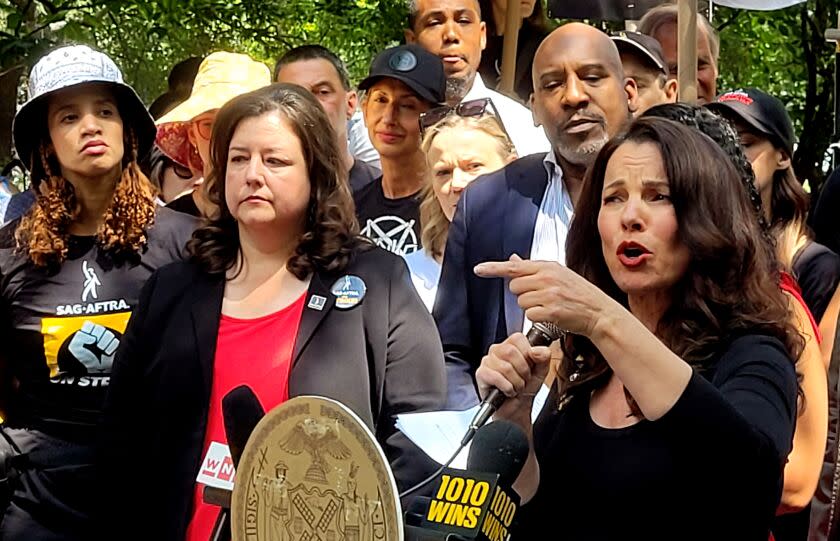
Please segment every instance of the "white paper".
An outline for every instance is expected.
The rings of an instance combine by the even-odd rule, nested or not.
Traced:
[[[414,443],[424,451],[427,455],[440,464],[445,464],[458,447],[472,420],[478,410],[478,406],[464,411],[444,411],[402,414],[397,416],[396,426]],[[460,469],[465,468],[469,448],[469,444],[449,466]]]
[[[397,416],[396,427],[406,435],[413,443],[419,447],[431,458],[440,464],[446,463],[458,447],[471,422],[478,410],[478,405],[465,411],[444,411],[402,414]],[[537,418],[547,398],[549,390],[544,384],[534,398],[532,410],[532,422]],[[458,455],[449,467],[460,469],[465,469],[470,445],[468,444]]]

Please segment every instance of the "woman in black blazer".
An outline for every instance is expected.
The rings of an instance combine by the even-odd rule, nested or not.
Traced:
[[[266,410],[296,395],[322,395],[346,404],[372,429],[389,459],[402,490],[433,471],[433,463],[394,428],[396,414],[439,409],[444,401],[445,381],[442,350],[434,323],[414,290],[402,259],[361,240],[335,138],[325,113],[309,93],[293,85],[276,84],[236,98],[219,111],[211,142],[215,174],[208,182],[209,196],[220,209],[218,216],[196,232],[188,245],[191,260],[163,268],[147,282],[116,359],[104,417],[103,475],[112,490],[106,520],[149,539],[205,539],[218,510],[201,503],[195,480],[209,441],[220,441],[220,400],[228,390],[240,384],[251,385]],[[153,472],[153,482],[125,481],[140,478],[127,473]]]

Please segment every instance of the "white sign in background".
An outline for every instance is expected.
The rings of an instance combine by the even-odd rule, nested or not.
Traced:
[[[806,0],[716,0],[712,2],[716,6],[722,6],[741,9],[756,10],[770,10],[781,9],[802,3]]]

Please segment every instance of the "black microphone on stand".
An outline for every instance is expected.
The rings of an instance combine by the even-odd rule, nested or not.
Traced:
[[[415,498],[405,515],[405,541],[488,541],[511,540],[511,532],[519,505],[519,497],[511,488],[521,471],[529,454],[529,443],[523,431],[516,424],[500,419],[480,428],[477,432],[469,453],[466,470],[444,469],[430,498],[422,496]]]
[[[464,436],[461,443],[462,447],[469,443],[478,429],[484,425],[501,406],[507,398],[499,389],[493,389],[485,398],[481,403],[478,411],[471,422],[468,431]],[[556,340],[564,336],[565,331],[552,323],[540,322],[535,322],[527,333],[526,338],[531,346],[547,346]]]
[[[222,410],[225,433],[234,469],[238,467],[240,459],[250,436],[256,426],[265,414],[263,407],[251,388],[246,385],[240,385],[226,394],[222,400]],[[230,496],[229,491],[205,486],[204,493],[205,502],[220,505],[222,508],[210,536],[210,541],[227,541],[231,539],[229,500]]]

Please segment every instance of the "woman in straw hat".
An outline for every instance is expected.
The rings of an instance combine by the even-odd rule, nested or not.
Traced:
[[[112,60],[103,54],[81,45],[58,48],[40,59],[30,74],[29,99],[17,113],[13,127],[15,147],[29,169],[37,200],[27,214],[0,230],[0,328],[5,342],[1,357],[5,423],[0,432],[0,463],[12,469],[1,477],[11,479],[0,527],[0,539],[55,540],[86,539],[92,537],[90,516],[98,504],[92,470],[95,429],[109,382],[112,360],[144,282],[157,267],[181,258],[183,247],[193,228],[192,218],[155,206],[155,189],[140,171],[136,160],[152,146],[155,134],[153,121]]]
[[[177,163],[193,170],[195,174],[207,179],[211,168],[210,151],[210,142],[213,125],[218,110],[234,97],[271,84],[271,75],[267,66],[250,58],[246,55],[226,52],[217,52],[211,54],[201,63],[189,98],[157,121],[158,128],[156,144],[165,154]],[[192,193],[177,199],[169,204],[170,208],[196,216],[209,214],[212,208],[202,189],[196,189]]]

